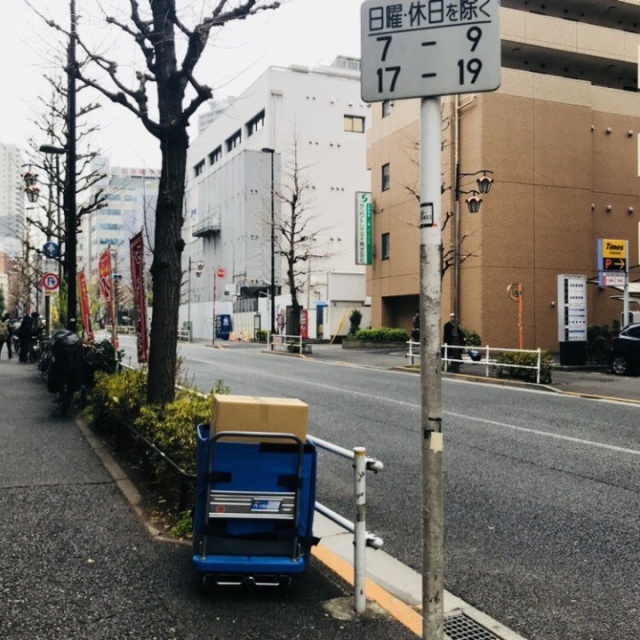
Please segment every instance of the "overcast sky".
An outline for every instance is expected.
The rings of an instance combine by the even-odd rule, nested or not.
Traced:
[[[215,33],[196,75],[200,81],[212,87],[216,96],[238,95],[271,65],[299,64],[312,66],[331,63],[337,55],[360,56],[360,0],[283,0],[281,8],[229,26]],[[60,40],[28,6],[26,0],[3,0],[4,17],[0,24],[0,45],[2,56],[0,67],[1,96],[0,141],[26,147],[29,136],[41,137],[32,121],[43,109],[38,104],[38,96],[47,96],[49,92],[43,74],[60,74],[60,67],[55,61],[56,56],[64,55]],[[105,107],[98,112],[102,130],[97,136],[95,145],[118,166],[159,167],[159,153],[155,139],[123,108],[109,105],[100,97]],[[123,69],[141,68],[138,55],[127,40],[117,38],[117,31],[105,27],[95,0],[75,0],[80,20],[79,33],[101,51],[118,60]],[[69,0],[28,0],[39,10],[66,25],[68,21]],[[177,0],[185,22],[191,25],[193,17],[215,5],[215,0]],[[99,0],[106,11],[123,13],[129,9],[129,0]],[[147,6],[148,0],[140,0],[141,7]],[[197,124],[197,115],[191,121]],[[197,130],[192,126],[191,135]]]

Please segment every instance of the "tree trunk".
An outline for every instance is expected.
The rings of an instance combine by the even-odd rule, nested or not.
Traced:
[[[183,219],[184,181],[188,143],[188,136],[185,130],[175,129],[161,140],[162,168],[157,204],[154,255],[151,271],[153,282],[153,303],[149,357],[147,399],[149,403],[163,405],[175,399],[175,381],[177,357],[176,349],[180,299],[181,271],[181,255],[184,244],[181,233]]]

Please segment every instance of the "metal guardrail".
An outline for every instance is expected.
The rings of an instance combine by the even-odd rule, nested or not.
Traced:
[[[542,362],[542,350],[539,348],[535,350],[526,350],[506,348],[497,348],[488,346],[482,347],[466,347],[443,344],[441,350],[445,371],[449,370],[451,363],[461,363],[485,367],[485,375],[489,376],[491,368],[522,369],[536,370],[536,383],[540,385]],[[502,362],[494,356],[501,353],[534,354],[536,358],[536,365],[531,365]],[[419,364],[420,352],[420,343],[413,341],[408,341],[409,349],[405,357],[409,358],[409,362],[413,366],[416,359]],[[477,358],[462,359],[463,352],[475,351]],[[460,357],[451,357],[460,353]]]
[[[383,540],[379,537],[366,531],[366,470],[376,473],[384,468],[383,463],[377,459],[366,456],[366,449],[362,447],[355,447],[349,450],[324,440],[308,435],[307,439],[318,447],[344,458],[354,461],[354,493],[356,509],[356,520],[355,524],[317,501],[314,509],[340,526],[354,534],[354,611],[359,614],[364,613],[366,608],[366,592],[365,588],[366,568],[365,552],[367,545],[377,550],[383,546]]]

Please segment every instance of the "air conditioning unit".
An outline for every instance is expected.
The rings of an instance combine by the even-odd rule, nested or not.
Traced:
[[[224,294],[228,296],[237,296],[239,292],[238,293],[238,289],[237,285],[233,284],[225,284],[224,289]]]

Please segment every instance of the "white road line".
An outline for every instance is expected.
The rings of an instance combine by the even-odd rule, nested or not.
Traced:
[[[632,455],[640,455],[640,450],[630,449],[583,439],[538,430],[524,427],[520,427],[515,425],[477,417],[465,414],[461,414],[453,412],[445,411],[444,414],[464,420],[480,422],[501,428],[508,429],[521,432],[584,445]]]

